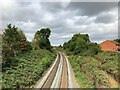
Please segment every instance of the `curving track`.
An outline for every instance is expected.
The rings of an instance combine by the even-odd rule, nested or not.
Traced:
[[[70,64],[67,58],[63,53],[59,52],[58,51],[57,56],[55,62],[53,64],[44,76],[38,81],[34,87],[35,88],[78,88],[79,86],[75,80],[74,73]]]

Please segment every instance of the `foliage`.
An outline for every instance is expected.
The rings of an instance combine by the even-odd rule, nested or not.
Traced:
[[[2,63],[7,65],[8,64],[12,64],[9,62],[13,62],[11,61],[12,59],[11,58],[17,55],[22,52],[22,53],[31,49],[30,44],[26,39],[26,38],[22,31],[18,30],[18,28],[14,26],[13,27],[10,23],[5,30],[2,35],[2,52],[3,62]]]
[[[72,39],[67,42],[64,43],[63,48],[71,52],[73,53],[71,54],[78,55],[76,54],[85,55],[91,55],[92,56],[96,54],[100,51],[100,47],[96,44],[98,43],[92,43],[90,42],[88,34],[82,34],[78,33],[80,34],[75,34],[72,38]]]
[[[73,69],[74,69],[75,75],[76,78],[81,88],[94,88],[95,87],[92,82],[91,80],[88,80],[84,72],[81,71],[80,64],[79,66],[80,61],[82,61],[80,58],[82,57],[73,56],[69,56],[68,58],[71,64]],[[77,59],[77,60],[76,61],[76,59]]]
[[[33,49],[32,48],[31,43],[27,41],[26,37],[25,36],[22,31],[23,30],[19,30],[18,32],[20,36],[19,47],[18,46],[19,51],[23,52],[26,51]]]
[[[119,64],[118,66],[119,62],[118,59],[119,61],[119,57],[120,53],[111,52],[107,51],[109,52],[102,52],[95,56],[95,57],[101,64],[101,70],[105,71],[118,81],[120,80],[120,73],[118,72],[119,70]]]
[[[37,81],[39,80],[45,70],[49,68],[52,63],[55,59],[55,53],[52,53],[46,50],[38,50],[34,51],[30,51],[24,54],[20,54],[19,56],[14,57],[15,61],[16,61],[15,65],[8,68],[5,67],[4,70],[4,72],[2,72],[2,88],[28,88],[33,87],[33,86],[36,82]]]
[[[119,71],[119,67],[118,64],[119,56],[118,58],[119,53],[111,52],[101,52],[99,53],[93,57],[87,56],[86,57],[78,55],[74,56],[69,56],[69,59],[71,63],[75,73],[77,79],[81,87],[91,88],[96,87],[98,88],[102,87],[106,88],[111,87],[109,83],[109,78],[104,75],[112,76],[115,80],[117,80],[119,83],[120,76],[119,78],[120,75],[118,71]]]
[[[49,68],[55,58],[55,54],[53,50],[52,52],[45,50],[40,50],[42,49],[46,49],[50,50],[51,46],[48,37],[49,39],[50,32],[51,32],[48,28],[46,29],[41,29],[41,31],[38,31],[35,36],[35,41],[39,42],[38,43],[34,43],[35,46],[38,46],[39,50],[32,50],[32,47],[30,42],[28,42],[23,32],[16,27],[9,24],[5,30],[2,35],[3,42],[2,43],[2,59],[3,57],[2,66],[2,84],[2,88],[23,88],[32,87],[39,78],[40,80],[40,78],[45,70]]]
[[[101,53],[101,50],[98,44],[96,43],[89,43],[88,48],[86,51],[82,52],[80,52],[82,53],[78,55],[88,56],[92,56],[97,55],[100,51]]]
[[[40,49],[44,49],[51,50],[52,46],[50,44],[49,38],[51,31],[49,28],[42,28],[41,30],[36,32],[35,35],[33,42],[32,40],[33,49],[36,50],[40,48]]]

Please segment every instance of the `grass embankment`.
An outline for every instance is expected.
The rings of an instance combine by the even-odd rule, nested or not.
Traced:
[[[88,56],[84,57],[86,56],[78,56],[80,55],[74,56],[69,56],[69,59],[71,63],[75,73],[76,78],[79,83],[81,88],[118,88],[118,84],[115,82],[118,82],[119,78],[118,80],[119,75],[118,71],[119,71],[118,63],[119,57],[118,58],[119,53],[109,52],[101,52],[99,53],[93,57]],[[114,81],[111,81],[112,80]]]
[[[24,54],[19,55],[14,58],[13,59],[16,64],[17,65],[12,66],[8,68],[4,68],[4,72],[2,74],[2,88],[14,88],[18,87],[23,88],[29,88],[33,87],[33,85],[37,82],[35,81],[39,80],[45,70],[48,69],[55,59],[56,55],[55,52],[51,52],[46,50],[38,50],[34,51],[30,51]]]

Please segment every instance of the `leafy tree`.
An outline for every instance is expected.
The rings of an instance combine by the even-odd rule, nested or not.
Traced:
[[[39,49],[39,45],[40,37],[40,32],[38,30],[35,34],[34,38],[32,42],[32,46],[33,50],[35,50]]]
[[[25,51],[31,50],[32,48],[31,44],[29,43],[31,42],[28,42],[22,30],[19,30],[18,32],[20,36],[20,38],[18,50],[22,52]]]
[[[73,53],[71,54],[77,54],[86,55],[90,55],[92,52],[92,54],[96,54],[100,49],[98,45],[96,43],[92,43],[90,42],[88,34],[82,34],[78,33],[80,34],[75,34],[72,38],[72,39],[67,42],[64,43],[63,48],[69,50],[71,52]]]
[[[91,43],[88,45],[88,48],[83,54],[86,56],[90,55],[88,56],[93,56],[97,54],[97,53],[101,51],[101,49],[97,43]]]
[[[72,38],[72,39],[65,43],[64,42],[63,48],[67,49],[65,48],[68,48],[71,52],[72,50],[73,54],[77,54],[81,52],[86,49],[87,49],[87,46],[89,42],[89,36],[86,34],[75,34]]]
[[[17,48],[18,44],[19,45],[18,41],[20,41],[20,36],[17,30],[19,28],[15,28],[17,27],[10,25],[12,24],[9,24],[3,33],[4,33],[3,36],[3,49],[6,47],[10,49],[8,50],[12,51],[10,52],[14,54],[12,55],[16,55],[18,51]],[[7,52],[6,51],[6,53],[7,53]]]
[[[25,36],[22,31],[18,30],[18,28],[14,26],[13,27],[10,23],[5,30],[2,35],[2,41],[3,39],[2,46],[2,51],[3,63],[2,61],[3,64],[12,62],[10,61],[11,57],[13,57],[19,54],[20,52],[27,51],[30,49],[30,44],[27,40]]]
[[[49,38],[51,31],[49,28],[42,28],[41,30],[36,32],[34,38],[33,42],[32,40],[33,49],[40,49],[38,48],[43,49],[51,50],[52,47],[51,47],[50,43]]]
[[[42,28],[40,31],[40,35],[42,39],[48,39],[50,35],[51,31],[49,28]]]

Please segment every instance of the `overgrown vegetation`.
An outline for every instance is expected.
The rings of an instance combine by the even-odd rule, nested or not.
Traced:
[[[118,81],[119,80],[118,78],[120,74],[119,75],[118,60],[119,60],[118,57],[119,53],[107,52],[102,52],[100,53],[94,57],[86,56],[88,57],[80,56],[69,56],[69,59],[72,65],[75,72],[76,77],[79,83],[82,88],[109,88],[111,87],[109,82],[109,78],[105,76],[106,74]],[[115,88],[119,87],[117,86],[115,87],[113,88]]]
[[[9,24],[5,30],[2,35],[2,71],[1,76],[2,74],[2,83],[1,81],[2,88],[28,88],[33,86],[37,80],[39,80],[42,75],[46,69],[48,69],[52,63],[55,59],[56,55],[54,51],[53,52],[52,47],[50,44],[49,40],[50,32],[51,32],[49,28],[45,29],[44,28],[39,31],[36,32],[34,40],[31,46],[31,42],[27,41],[27,40],[23,32],[16,27],[10,24]]]
[[[111,52],[102,52],[98,44],[97,46],[97,43],[94,43],[90,42],[89,37],[87,34],[75,34],[69,41],[64,43],[63,48],[66,53],[68,56],[74,70],[75,74],[76,77],[79,83],[81,88],[109,88],[113,87],[115,88],[119,86],[117,85],[111,86],[109,81],[109,77],[112,78],[118,82],[119,82],[120,77],[119,77],[120,75],[118,71],[119,71],[118,62],[119,58],[118,55],[120,55],[119,53]],[[62,50],[62,48],[60,47],[57,48],[60,50]]]
[[[25,36],[22,31],[17,28],[18,27],[12,26],[10,23],[5,30],[2,35],[2,55],[3,59],[2,63],[3,67],[10,66],[11,64],[12,62],[13,64],[12,57],[14,57],[18,55],[18,54],[23,53],[27,51],[31,50],[31,46],[29,42],[27,40]]]
[[[119,66],[119,59],[120,53],[110,52],[102,52],[98,54],[95,56],[95,60],[96,59],[100,62],[101,66],[101,70],[102,70],[106,72],[111,75],[114,79],[120,83],[119,79],[120,80]]]
[[[28,88],[33,87],[33,86],[36,82],[42,75],[46,69],[48,69],[54,60],[56,55],[54,51],[53,52],[52,47],[50,43],[49,38],[51,31],[49,28],[44,28],[36,32],[33,40],[32,43],[28,41],[27,40],[23,32],[16,27],[9,24],[2,35],[2,59],[3,57],[2,66],[2,70],[3,72],[1,73],[2,77],[2,88]],[[119,58],[118,56],[120,53],[108,52],[101,52],[99,45],[96,43],[90,42],[88,34],[75,34],[72,38],[72,39],[67,42],[64,43],[63,47],[60,45],[57,49],[61,51],[62,50],[64,49],[68,56],[73,68],[75,72],[76,77],[79,83],[81,88],[91,88],[100,87],[98,88],[105,87],[111,87],[109,81],[109,77],[105,77],[107,75],[113,78],[118,82],[120,83],[119,81],[120,79],[120,75],[118,66],[118,62]],[[119,39],[114,40],[118,42],[119,42]]]
[[[40,77],[42,77],[43,72],[50,67],[50,66],[55,59],[55,53],[51,53],[50,51],[44,50],[36,50],[34,51],[30,51],[25,54],[22,54],[13,58],[14,60],[14,66],[6,67],[8,68],[3,68],[4,70],[2,74],[2,88],[31,88],[34,84],[35,86],[36,81],[40,79]]]

